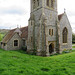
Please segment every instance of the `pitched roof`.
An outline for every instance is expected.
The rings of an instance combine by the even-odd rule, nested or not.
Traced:
[[[62,14],[58,15],[58,20],[60,21],[62,17],[64,14],[63,12]]]
[[[3,43],[7,43],[13,36],[16,32],[13,32],[17,29],[13,29],[9,31],[3,39],[2,41]],[[20,28],[20,30],[22,33],[20,37],[23,38],[27,39],[28,37],[28,27],[29,26]]]
[[[28,37],[28,26],[26,27],[20,28],[21,32],[22,32],[21,37],[22,38],[23,38],[27,39]]]

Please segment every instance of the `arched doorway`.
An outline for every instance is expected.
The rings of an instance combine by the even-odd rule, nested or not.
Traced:
[[[51,43],[49,46],[49,52],[51,55],[54,51],[54,44]]]

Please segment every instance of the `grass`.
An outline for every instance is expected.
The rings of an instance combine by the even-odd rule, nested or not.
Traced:
[[[55,56],[47,57],[43,57],[31,55],[25,54],[25,52],[23,51],[5,51],[1,49],[0,50],[0,75],[75,75],[75,52],[73,52],[69,53]]]

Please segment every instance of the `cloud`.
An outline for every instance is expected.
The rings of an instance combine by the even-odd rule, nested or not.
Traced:
[[[4,29],[10,29],[10,26],[12,30],[13,28],[17,27],[17,25],[21,26],[19,25],[23,26],[27,26],[28,24],[28,20],[30,16],[30,5],[29,4],[30,0],[0,0],[0,30],[1,28]]]
[[[17,25],[26,26],[28,25],[28,20],[30,16],[30,0],[0,0],[0,28],[8,28],[8,30],[11,26],[11,29],[17,27]],[[58,13],[63,13],[64,11],[64,9],[65,7],[66,11],[68,17],[74,33],[75,31],[75,1],[73,0],[61,0],[63,1],[59,0],[58,1]]]
[[[72,32],[75,33],[75,28],[74,29],[73,27]]]
[[[1,22],[0,20],[1,24],[0,22],[0,27],[5,28],[3,27],[8,28],[12,27],[11,28],[11,29],[17,27],[18,24],[20,27],[20,25],[23,26],[27,26],[28,24],[28,20],[26,20],[30,18],[29,17],[28,15],[15,15],[17,14],[11,15],[12,14],[8,15],[10,14],[7,14],[0,16]]]
[[[17,7],[13,8],[15,7],[9,7],[11,8],[6,8],[2,9],[4,8],[0,9],[0,14],[18,14],[19,15],[26,14],[26,11],[22,8]]]

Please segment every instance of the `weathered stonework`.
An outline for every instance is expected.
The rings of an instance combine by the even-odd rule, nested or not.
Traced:
[[[59,23],[60,25],[60,48],[61,52],[66,49],[67,49],[71,50],[72,48],[72,29],[68,19],[66,13],[64,13],[62,18]],[[68,42],[64,44],[63,42],[62,44],[63,38],[62,33],[64,28],[66,27],[68,31],[68,38],[67,36]]]
[[[35,4],[35,8],[33,8],[34,6],[33,2],[34,0],[31,0],[31,12],[29,21],[28,30],[28,43],[27,48],[28,50],[26,51],[30,52],[34,52],[35,51],[37,55],[44,56],[50,56],[48,55],[56,53],[60,53],[65,49],[72,49],[72,30],[69,22],[67,18],[66,13],[63,13],[63,16],[60,15],[58,18],[57,7],[57,0],[54,1],[53,8],[49,5],[48,7],[47,4],[47,0],[39,0],[39,4],[37,7],[37,3],[35,0],[36,5]],[[62,32],[64,27],[66,27],[68,31],[68,43],[63,45],[62,38]],[[52,37],[50,34],[49,36],[49,29],[53,29],[53,33]],[[59,20],[60,18],[61,16],[61,20]],[[50,3],[51,5],[51,2]]]
[[[13,29],[8,32],[3,39],[0,44],[1,47],[0,48],[4,49],[5,50],[19,50],[23,48],[24,46],[24,49],[27,45],[27,41],[28,33],[28,27],[22,27],[24,28],[19,28]],[[15,42],[13,41],[17,40],[17,44],[15,46]],[[24,36],[24,34],[25,34],[25,35]]]
[[[48,0],[31,0],[31,9],[30,18],[28,22],[29,22],[28,27],[19,28],[11,30],[8,33],[1,42],[0,45],[2,46],[0,47],[6,50],[16,50],[20,49],[24,46],[27,46],[27,52],[30,53],[36,53],[36,55],[41,56],[49,56],[56,53],[62,53],[63,50],[71,50],[72,48],[72,29],[66,14],[66,12],[65,12],[62,14],[58,15],[57,10],[57,0],[49,0],[49,2],[48,4],[47,2]],[[18,46],[14,46],[14,40],[18,40]],[[66,29],[66,30],[65,32],[64,29],[65,27]],[[65,39],[68,41],[63,41]],[[24,43],[26,42],[26,44],[22,44]],[[67,36],[64,35],[66,34]],[[62,37],[64,36],[65,38]],[[63,30],[64,32],[63,34]]]

